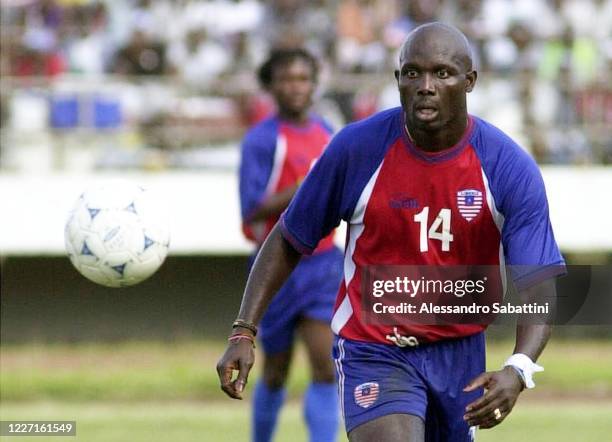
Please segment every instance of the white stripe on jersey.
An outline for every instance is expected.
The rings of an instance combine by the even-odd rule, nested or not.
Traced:
[[[351,316],[353,312],[352,306],[347,292],[344,297],[340,305],[334,314],[331,325],[332,331],[336,334],[338,334],[341,328],[347,323]]]
[[[486,194],[487,204],[491,213],[493,220],[499,231],[500,235],[499,258],[500,273],[502,284],[503,295],[505,297],[507,285],[505,262],[505,257],[502,238],[501,238],[505,217],[497,209],[494,198],[489,185],[488,179],[483,168],[481,167],[482,176]]]
[[[334,314],[331,324],[332,331],[336,334],[344,327],[354,312],[349,297],[349,286],[354,276],[356,268],[353,257],[356,247],[356,242],[363,232],[365,227],[363,221],[366,207],[372,194],[375,183],[384,162],[384,159],[369,180],[362,192],[351,217],[349,224],[349,240],[346,249],[344,259],[344,277],[346,288],[345,296],[339,307]]]
[[[287,141],[285,135],[279,134],[277,138],[274,156],[274,161],[273,166],[266,188],[265,192],[265,196],[268,197],[274,194],[279,180],[282,172],[282,168],[285,161],[287,149]]]
[[[269,176],[265,191],[263,200],[267,199],[275,193],[282,171],[283,166],[286,158],[287,146],[287,141],[285,136],[280,133],[277,137],[274,155],[273,167]],[[261,244],[265,240],[266,228],[266,220],[251,224],[251,228],[257,242]]]

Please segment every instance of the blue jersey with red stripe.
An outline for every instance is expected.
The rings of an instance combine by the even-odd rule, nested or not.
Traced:
[[[332,325],[334,332],[347,339],[391,344],[386,336],[392,333],[393,327],[366,323],[360,318],[362,270],[369,265],[518,265],[535,266],[542,279],[562,273],[563,259],[556,244],[549,219],[547,199],[541,174],[532,158],[503,132],[481,119],[471,116],[465,134],[455,146],[438,153],[427,153],[413,144],[406,132],[401,108],[394,108],[348,126],[336,135],[301,187],[283,216],[281,225],[283,234],[301,253],[311,253],[316,244],[343,220],[348,223],[344,269],[344,281],[339,290]],[[474,324],[438,325],[405,324],[399,327],[400,334],[418,337],[419,341],[427,342],[470,335],[482,331],[486,325]],[[519,272],[512,274],[517,285],[533,280],[535,274]],[[430,225],[437,234],[429,236]]]
[[[244,235],[260,246],[278,220],[278,216],[273,216],[262,222],[251,222],[250,217],[267,198],[301,182],[329,142],[332,131],[329,125],[319,117],[311,116],[306,124],[300,126],[286,122],[274,115],[251,128],[245,136],[242,145],[240,172],[240,198]],[[324,251],[333,247],[333,234],[329,234],[316,240],[319,245],[318,251]]]

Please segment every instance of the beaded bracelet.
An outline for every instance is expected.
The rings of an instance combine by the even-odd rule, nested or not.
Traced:
[[[253,324],[246,321],[242,319],[237,319],[233,322],[232,327],[232,329],[239,327],[244,328],[252,332],[254,337],[255,335],[256,337],[258,331],[257,327]]]
[[[228,337],[228,341],[230,342],[234,342],[239,341],[243,339],[250,341],[254,349],[255,348],[256,348],[254,339],[252,336],[245,334],[235,334]]]

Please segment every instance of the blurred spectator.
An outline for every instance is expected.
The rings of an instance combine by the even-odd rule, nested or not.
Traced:
[[[254,68],[262,62],[261,55],[265,53],[262,47],[257,45],[262,43],[256,39],[251,39],[249,34],[246,32],[239,32],[233,36],[232,43],[233,54],[232,55],[232,65],[231,70],[236,73],[249,72],[249,76]]]
[[[127,75],[161,75],[170,72],[166,58],[166,48],[163,43],[154,41],[143,30],[135,30],[127,44],[117,52],[111,67],[111,71],[115,73]]]
[[[130,25],[132,29],[137,29],[142,31],[153,39],[159,41],[167,40],[173,30],[174,26],[168,26],[168,21],[172,16],[173,8],[177,8],[174,3],[181,3],[165,0],[136,0],[130,15]]]
[[[12,48],[11,74],[18,77],[27,76],[40,76],[51,77],[63,73],[66,69],[65,61],[58,50],[41,51],[22,45],[18,44]]]
[[[271,111],[266,97],[256,95],[253,70],[272,46],[306,46],[322,60],[322,90],[331,75],[333,87],[323,93],[333,107],[340,107],[346,121],[368,116],[377,109],[397,105],[396,85],[390,71],[397,66],[397,51],[407,34],[419,24],[439,20],[455,24],[470,38],[477,70],[484,71],[474,94],[470,94],[471,108],[501,126],[528,147],[539,161],[556,162],[612,161],[612,138],[608,132],[612,119],[612,92],[609,81],[612,63],[612,1],[606,0],[170,0],[18,0],[2,3],[0,74],[20,77],[35,77],[26,81],[64,81],[63,72],[99,76],[105,72],[150,77],[175,73],[180,82],[148,81],[146,86],[121,84],[120,89],[126,116],[135,126],[155,116],[173,114],[187,95],[193,98],[204,95],[231,97],[240,107],[239,116],[247,125]],[[214,82],[228,74],[233,81]],[[502,97],[491,106],[491,96]]]
[[[44,0],[27,6],[17,11],[15,19],[17,26],[9,41],[14,45],[9,52],[12,75],[21,76],[54,76],[64,72],[66,68],[64,59],[59,48],[58,35],[64,14],[62,8],[52,0]]]
[[[594,40],[588,36],[577,37],[573,29],[570,25],[566,25],[560,37],[547,40],[544,44],[543,51],[539,67],[539,74],[544,78],[551,81],[557,81],[563,69],[567,69],[570,77],[571,84],[577,86],[583,86],[592,82],[595,77],[599,63],[602,61],[598,54],[598,49]]]
[[[32,31],[39,30],[57,30],[61,26],[64,13],[63,8],[54,0],[38,0],[27,7],[28,24],[31,28]]]
[[[335,17],[334,12],[330,6],[332,2],[327,0],[316,0],[310,2],[303,16],[304,26],[307,31],[306,36],[305,46],[323,62],[332,58],[334,53],[336,37],[335,22]]]
[[[412,23],[412,29],[422,24],[423,24],[438,20],[441,4],[440,0],[416,0],[403,3],[406,10],[406,14],[410,19]]]
[[[373,72],[385,69],[386,49],[382,42],[382,31],[384,24],[398,16],[398,12],[396,2],[382,2],[375,0],[341,0],[338,7],[337,20],[337,42],[336,51],[337,61],[340,69],[347,72]]]
[[[597,64],[599,61],[596,47],[588,37],[577,39],[571,26],[566,25],[560,38],[547,40],[544,44],[538,68],[540,78],[556,86],[549,95],[549,100],[554,106],[552,119],[549,123],[547,151],[542,161],[558,163],[584,163],[593,161],[593,152],[588,138],[585,133],[577,128],[578,120],[577,95],[581,89],[592,83],[595,77]]]
[[[226,72],[231,62],[230,55],[223,46],[209,38],[205,29],[193,29],[188,32],[184,41],[179,41],[170,47],[168,56],[174,68],[185,82],[190,86],[202,88],[206,87],[210,81]]]
[[[560,8],[563,19],[570,25],[577,38],[586,37],[603,40],[612,38],[612,3],[608,0],[564,0]]]
[[[108,36],[108,16],[106,6],[103,2],[94,2],[88,5],[76,7],[72,10],[71,24],[65,37],[66,41],[64,47],[70,72],[89,74],[100,74],[107,70],[108,64],[114,48],[110,43]]]
[[[260,33],[269,47],[282,48],[299,47],[304,45],[308,32],[305,26],[306,22],[304,18],[306,8],[306,4],[305,0],[270,0],[266,4],[262,23]]]

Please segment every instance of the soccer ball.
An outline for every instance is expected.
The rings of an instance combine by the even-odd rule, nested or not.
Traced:
[[[93,282],[110,287],[122,287],[137,284],[152,275],[162,264],[167,254],[169,245],[169,231],[164,217],[150,192],[132,183],[123,181],[114,181],[86,191],[78,199],[68,218],[65,228],[65,246],[71,262],[81,274]]]

